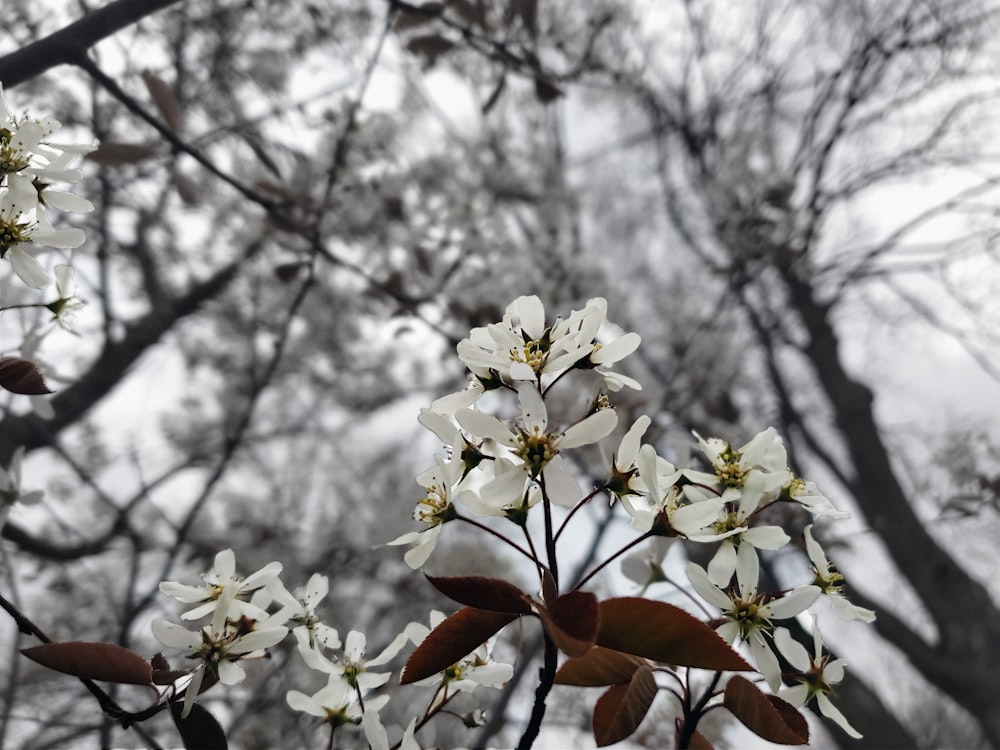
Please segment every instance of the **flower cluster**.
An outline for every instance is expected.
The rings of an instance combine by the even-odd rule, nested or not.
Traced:
[[[53,278],[35,257],[36,245],[65,249],[79,247],[85,240],[85,233],[78,228],[54,229],[48,214],[49,209],[81,213],[92,211],[94,207],[87,199],[51,187],[53,183],[72,183],[81,180],[81,172],[73,167],[74,162],[83,154],[91,150],[93,146],[52,142],[51,137],[60,129],[60,123],[52,119],[35,119],[25,116],[18,117],[10,109],[0,87],[0,258],[9,259],[15,272],[28,287],[43,289],[51,284]]]
[[[337,630],[322,621],[317,609],[329,591],[329,579],[315,573],[303,588],[291,593],[280,580],[281,564],[274,561],[244,578],[237,573],[234,551],[227,549],[216,554],[213,568],[203,575],[200,586],[170,581],[160,583],[160,591],[191,607],[181,614],[182,621],[210,618],[208,623],[194,631],[159,617],[152,622],[153,635],[164,645],[184,650],[187,657],[199,661],[185,678],[182,716],[187,716],[198,695],[216,682],[231,685],[241,682],[247,674],[239,662],[267,656],[267,649],[279,644],[291,631],[303,664],[322,675],[326,683],[312,695],[290,689],[285,700],[292,709],[320,718],[333,731],[344,725],[361,725],[372,748],[390,748],[378,712],[389,702],[389,695],[371,695],[390,681],[392,673],[381,669],[394,659],[409,641],[419,645],[429,630],[424,626],[413,622],[376,656],[367,655],[367,637],[361,631],[351,630],[342,643]],[[459,691],[471,692],[477,685],[500,687],[512,676],[512,666],[493,663],[486,643],[467,658],[419,684],[436,687],[425,718],[429,718]],[[406,730],[401,748],[420,750],[415,738],[416,720]],[[440,613],[433,613],[432,626],[444,618]]]
[[[779,621],[797,617],[825,597],[840,617],[870,622],[875,614],[850,603],[843,594],[843,578],[830,564],[808,526],[803,541],[816,578],[780,592],[760,589],[760,554],[776,551],[792,541],[782,526],[766,523],[766,510],[775,505],[795,506],[818,518],[845,518],[814,485],[791,472],[783,439],[770,427],[738,447],[723,439],[693,434],[702,466],[680,469],[642,440],[652,422],[641,415],[624,434],[596,490],[584,493],[569,467],[583,462],[570,454],[577,448],[600,443],[614,433],[619,420],[609,398],[623,386],[639,389],[637,382],[607,369],[633,351],[639,342],[638,334],[613,335],[618,329],[606,321],[606,301],[596,298],[564,319],[548,323],[538,297],[520,297],[508,306],[501,322],[473,330],[458,346],[458,355],[470,370],[470,387],[437,400],[419,418],[446,446],[446,454],[416,479],[426,492],[413,515],[425,528],[403,534],[389,544],[411,545],[404,558],[412,568],[422,567],[430,558],[446,523],[457,520],[480,526],[491,517],[504,518],[521,527],[531,542],[526,523],[534,506],[545,506],[548,549],[560,536],[552,533],[549,516],[554,506],[571,508],[564,523],[585,503],[602,492],[623,508],[633,529],[656,544],[653,557],[626,558],[624,570],[644,586],[668,580],[661,564],[672,539],[714,546],[707,569],[691,562],[685,567],[690,585],[707,603],[719,608],[718,632],[728,643],[745,643],[772,692],[784,691],[783,678],[807,687],[790,693],[797,705],[816,698],[822,712],[854,731],[828,698],[843,672],[843,663],[824,658],[817,635],[816,655],[809,658]],[[597,388],[586,406],[561,417],[551,413],[550,390],[567,382],[575,371],[597,372]],[[487,391],[508,392],[517,405],[516,415],[501,417],[482,408]],[[551,550],[547,561],[507,540],[541,569],[555,564]],[[799,670],[798,676],[781,673],[778,652]]]

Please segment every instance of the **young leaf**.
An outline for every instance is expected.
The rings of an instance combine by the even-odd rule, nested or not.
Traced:
[[[163,80],[148,70],[144,70],[141,74],[142,79],[154,103],[162,116],[164,121],[173,132],[179,132],[181,125],[181,108],[170,86]]]
[[[573,591],[557,598],[548,606],[538,606],[538,614],[548,634],[562,651],[572,657],[580,656],[587,652],[594,644],[598,629],[598,605],[596,597],[591,592]]]
[[[561,684],[589,687],[604,686],[627,683],[639,667],[645,665],[646,661],[638,657],[598,646],[593,646],[584,655],[567,659],[556,673],[555,682]]]
[[[529,614],[533,611],[531,599],[515,586],[503,580],[479,576],[451,577],[438,577],[426,576],[429,582],[442,593],[460,604],[486,611],[513,614]]]
[[[416,649],[407,661],[401,677],[401,684],[408,684],[434,675],[451,666],[470,653],[520,615],[501,613],[466,607],[440,623]]]
[[[65,642],[44,644],[20,650],[26,657],[50,669],[78,677],[107,682],[148,686],[152,684],[152,666],[145,659],[131,651],[115,644],[83,642]]]
[[[623,597],[600,602],[600,624],[597,643],[608,648],[640,656],[663,663],[714,670],[754,671],[752,667],[729,646],[712,628],[683,610],[670,604],[634,597]]]
[[[183,706],[183,701],[175,701],[170,704],[171,713],[186,749],[191,750],[227,750],[228,746],[224,731],[214,717],[205,709],[197,703],[192,704],[191,710],[186,718],[182,718]]]
[[[597,745],[601,747],[616,743],[628,737],[636,730],[648,711],[657,691],[657,686],[650,666],[644,665],[634,673],[629,683],[611,686],[601,697],[595,705],[593,717],[593,730]]]
[[[118,166],[137,163],[145,160],[156,154],[158,150],[156,146],[140,143],[109,142],[105,141],[100,144],[98,148],[86,154],[84,158],[102,166]]]
[[[39,395],[53,393],[45,384],[43,376],[35,364],[29,360],[13,357],[1,357],[0,362],[0,386],[14,393],[24,395]]]
[[[763,739],[779,744],[796,745],[808,744],[809,736],[808,725],[804,717],[791,705],[776,696],[763,693],[751,682],[739,676],[733,676],[727,683],[724,694],[723,705],[748,728]]]

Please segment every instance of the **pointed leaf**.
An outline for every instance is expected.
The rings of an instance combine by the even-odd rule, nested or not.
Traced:
[[[106,142],[101,143],[98,148],[85,155],[86,159],[103,166],[118,166],[137,163],[145,160],[157,153],[158,149],[153,145],[138,143]]]
[[[687,746],[688,750],[714,750],[714,749],[711,743],[702,733],[695,729],[688,741]],[[680,739],[679,733],[677,738]]]
[[[581,656],[567,659],[559,669],[555,677],[555,683],[587,687],[605,686],[629,682],[637,669],[646,664],[645,660],[638,657],[598,646],[594,646]]]
[[[45,384],[43,375],[34,363],[25,359],[14,357],[1,357],[0,362],[0,386],[14,393],[24,395],[39,395],[53,393]]]
[[[670,604],[634,597],[623,597],[600,602],[600,626],[597,643],[605,647],[669,664],[715,670],[754,671],[752,667],[723,640],[712,628],[683,610]]]
[[[591,592],[573,591],[559,597],[548,606],[538,606],[538,614],[546,631],[560,649],[569,656],[574,657],[584,655],[594,644],[598,629],[598,603],[596,597]]]
[[[44,644],[20,650],[26,657],[50,669],[78,677],[107,682],[148,686],[152,684],[152,667],[145,659],[131,651],[115,644],[83,642],[64,642]]]
[[[408,659],[401,677],[401,684],[412,683],[434,675],[451,666],[477,648],[518,616],[517,614],[498,613],[470,607],[466,607],[440,623],[422,642]]]
[[[170,86],[163,80],[148,70],[144,70],[141,74],[142,79],[153,101],[167,125],[174,133],[179,132],[181,125],[181,108]]]
[[[532,600],[518,588],[504,580],[478,576],[450,577],[438,577],[426,576],[429,582],[443,594],[463,605],[493,612],[513,614],[529,614],[533,612]]]
[[[206,709],[196,703],[192,705],[191,710],[186,718],[182,718],[183,706],[183,701],[175,701],[170,704],[170,710],[185,747],[188,750],[227,750],[228,746],[225,734],[218,722]]]
[[[596,742],[599,747],[610,745],[625,739],[635,731],[646,715],[657,691],[657,686],[650,666],[644,665],[637,670],[628,684],[614,685],[606,691],[596,703],[593,716],[593,729]]]
[[[733,676],[728,682],[725,689],[723,705],[749,729],[762,738],[778,744],[797,745],[807,744],[809,740],[808,724],[804,717],[791,705],[776,696],[763,693],[751,682],[739,676]]]

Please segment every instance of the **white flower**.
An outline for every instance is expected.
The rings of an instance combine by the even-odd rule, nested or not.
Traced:
[[[326,657],[317,649],[302,648],[304,642],[299,638],[300,652],[309,667],[332,675],[361,694],[385,684],[391,677],[391,673],[374,672],[370,671],[373,667],[378,667],[387,663],[397,655],[407,641],[405,633],[399,635],[378,655],[370,659],[365,659],[367,641],[365,635],[359,631],[351,630],[346,637],[342,653],[332,659]]]
[[[30,245],[35,244],[64,249],[79,247],[87,237],[82,230],[75,228],[58,230],[53,228],[42,208],[35,209],[33,222],[27,214],[34,206],[25,206],[12,189],[8,189],[0,198],[0,258],[7,258],[20,278],[29,286],[40,289],[48,286],[51,282],[51,277],[42,265],[32,256]]]
[[[153,634],[163,645],[186,650],[188,657],[201,660],[186,690],[182,716],[186,717],[201,687],[207,669],[224,684],[233,685],[245,679],[245,672],[236,662],[243,659],[258,658],[265,656],[265,649],[278,643],[287,635],[288,629],[267,619],[259,621],[243,617],[236,620],[227,620],[218,627],[213,623],[197,631],[190,631],[179,625],[160,618],[154,619],[152,623]]]
[[[230,548],[216,554],[213,569],[202,576],[204,584],[200,586],[187,585],[176,582],[163,582],[158,586],[161,592],[184,603],[195,603],[199,605],[181,615],[182,619],[193,620],[212,613],[212,628],[219,632],[225,620],[245,616],[260,620],[267,616],[262,607],[248,599],[250,593],[274,583],[282,568],[281,562],[272,562],[244,579],[236,574],[234,553]]]
[[[647,493],[641,500],[624,495],[620,498],[623,505],[632,517],[631,527],[645,534],[649,531],[661,536],[681,536],[697,541],[713,541],[739,532],[739,528],[716,533],[711,527],[724,507],[724,500],[720,497],[710,495],[688,502],[679,485],[681,479],[688,476],[688,472],[679,470],[657,454],[651,445],[646,444],[641,447],[637,460],[640,480]]]
[[[337,727],[347,724],[353,724],[362,718],[361,704],[356,690],[351,686],[333,675],[326,686],[310,697],[296,690],[289,691],[286,695],[286,701],[291,708],[323,719],[324,723]],[[388,696],[381,696],[365,702],[365,713],[375,713],[389,701]]]
[[[325,647],[331,649],[340,648],[341,644],[337,630],[322,623],[316,612],[316,607],[329,591],[329,583],[327,577],[317,573],[311,576],[305,588],[293,595],[279,582],[272,589],[276,599],[285,606],[273,616],[278,621],[283,622],[291,627],[293,633],[300,643],[304,640],[308,648]]]
[[[772,690],[776,691],[782,682],[779,664],[765,637],[776,630],[771,620],[793,618],[809,607],[820,594],[820,588],[811,585],[798,587],[777,598],[772,598],[758,592],[759,563],[755,549],[749,545],[739,545],[736,571],[738,590],[734,591],[725,582],[721,585],[699,566],[689,562],[686,568],[689,581],[702,598],[723,610],[723,615],[728,621],[717,628],[717,632],[731,644],[737,637],[748,644],[757,664],[758,669],[765,678]]]
[[[513,676],[513,666],[494,662],[491,655],[493,638],[478,647],[471,653],[439,673],[413,683],[420,686],[435,686],[443,683],[445,689],[435,697],[438,704],[447,698],[448,691],[472,692],[479,686],[502,688]],[[447,618],[441,611],[431,611],[430,616],[430,628],[420,623],[411,623],[404,629],[404,635],[416,645],[420,645],[432,631]]]
[[[520,484],[507,476],[502,482],[495,480],[482,488],[481,493],[487,503],[498,505],[515,502],[523,493],[525,480],[541,480],[556,504],[571,505],[580,495],[574,481],[557,458],[560,451],[594,443],[606,437],[617,425],[617,414],[611,409],[600,409],[560,433],[547,432],[548,415],[544,400],[533,383],[522,383],[517,390],[521,406],[521,415],[513,428],[494,416],[470,409],[460,410],[456,415],[459,424],[473,435],[507,446],[518,461],[523,473]]]
[[[612,461],[611,476],[608,482],[608,490],[611,495],[610,501],[612,505],[615,499],[625,496],[638,494],[641,490],[641,483],[636,463],[639,453],[641,440],[651,422],[649,416],[641,415],[633,424],[623,437]]]
[[[584,310],[572,313],[564,325],[570,329],[570,336],[576,339],[574,351],[590,351],[587,356],[576,361],[574,367],[582,369],[593,369],[601,375],[607,388],[612,391],[617,391],[626,386],[636,390],[641,390],[641,385],[633,379],[607,369],[607,366],[617,363],[633,352],[641,342],[640,336],[633,332],[625,334],[605,344],[600,343],[597,337],[600,329],[607,321],[607,301],[603,298],[594,298],[589,300]],[[564,335],[558,326],[556,332]]]
[[[845,620],[859,620],[867,623],[876,620],[876,615],[874,611],[852,604],[843,593],[844,578],[828,560],[822,548],[812,535],[812,524],[804,528],[804,537],[806,549],[816,575],[815,585],[819,587],[822,593],[828,600],[835,613]]]
[[[849,723],[840,711],[833,705],[828,696],[834,694],[833,686],[843,681],[845,662],[839,659],[831,660],[829,654],[823,654],[823,643],[820,631],[814,621],[813,625],[814,647],[813,656],[785,630],[780,628],[775,634],[774,640],[781,653],[800,674],[795,677],[799,684],[785,689],[780,692],[781,697],[796,707],[804,705],[814,697],[822,714],[837,723],[851,737],[857,739],[863,737]]]
[[[456,487],[462,478],[463,464],[460,457],[453,456],[448,461],[436,456],[437,466],[424,472],[417,477],[417,482],[427,490],[425,496],[419,500],[413,514],[414,519],[427,524],[428,528],[418,532],[408,532],[387,543],[389,545],[414,544],[412,548],[405,553],[404,560],[412,569],[418,569],[428,560],[435,547],[443,525],[459,516],[454,505],[456,495]]]
[[[780,497],[783,501],[798,503],[815,517],[826,517],[834,519],[842,519],[849,518],[851,514],[846,511],[841,511],[836,508],[831,501],[820,492],[815,482],[793,477],[782,488]]]
[[[591,352],[593,346],[579,346],[568,325],[546,327],[544,308],[538,296],[522,296],[509,303],[502,322],[471,330],[469,338],[460,341],[457,348],[459,357],[480,380],[486,388],[496,385],[496,379],[503,378],[515,381],[536,380],[543,374],[564,370]]]
[[[383,726],[377,711],[369,709],[366,703],[366,709],[362,717],[361,722],[367,740],[372,750],[391,750],[387,732]],[[415,738],[417,718],[413,718],[407,728],[398,746],[398,750],[422,750]]]
[[[83,308],[87,303],[75,297],[74,270],[66,264],[60,264],[55,267],[56,286],[59,299],[45,306],[54,313],[54,318],[64,330],[72,332],[71,322],[77,311]]]
[[[0,465],[0,526],[2,526],[7,510],[16,503],[27,505],[35,504],[43,498],[44,491],[40,490],[24,491],[21,486],[22,463],[25,450],[23,446],[19,446],[13,453],[9,467],[5,469]]]
[[[622,559],[621,570],[626,577],[642,586],[642,594],[652,583],[665,582],[667,578],[663,568],[663,562],[674,540],[673,538],[660,536],[651,537],[644,551],[631,554]]]

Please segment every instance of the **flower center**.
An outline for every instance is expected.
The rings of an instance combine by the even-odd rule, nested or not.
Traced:
[[[740,488],[744,486],[746,472],[741,463],[741,454],[729,446],[725,450],[719,453],[718,457],[714,463],[715,472],[720,481],[725,487]]]
[[[413,514],[414,519],[425,523],[432,527],[451,519],[454,511],[449,501],[447,490],[433,483],[427,489],[427,495],[418,502]]]
[[[558,452],[554,442],[554,436],[543,432],[535,425],[530,433],[518,427],[517,445],[513,448],[515,455],[522,459],[529,474],[532,478],[537,478],[544,467]]]
[[[29,223],[18,223],[16,219],[6,220],[0,217],[0,258],[4,257],[6,253],[12,246],[28,242],[30,236],[28,231],[29,227]]]

